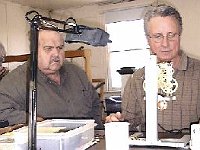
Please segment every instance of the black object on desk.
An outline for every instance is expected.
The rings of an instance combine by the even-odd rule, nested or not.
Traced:
[[[135,67],[121,67],[123,68],[119,68],[121,69],[116,71],[121,75],[129,74],[133,74],[135,71],[136,70]]]
[[[6,120],[0,120],[0,128],[3,128],[9,126],[9,122]]]
[[[105,111],[107,114],[108,115],[111,113],[121,112],[121,105],[122,99],[121,101],[121,96],[112,96],[110,97],[105,99]]]

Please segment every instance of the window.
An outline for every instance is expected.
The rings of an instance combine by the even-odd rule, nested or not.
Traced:
[[[112,42],[109,46],[109,90],[120,90],[122,86],[121,78],[123,77],[116,71],[123,67],[132,67],[139,68],[143,67],[145,62],[145,58],[148,57],[149,53],[148,46],[143,27],[143,19],[137,19],[139,20],[131,21],[123,21],[115,23],[110,23],[106,24],[106,28],[108,33],[110,34],[110,38]]]

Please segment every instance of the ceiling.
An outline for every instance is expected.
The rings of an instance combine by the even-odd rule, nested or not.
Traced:
[[[112,4],[124,2],[132,1],[134,0],[0,0],[1,1],[9,1],[15,3],[21,4],[27,6],[29,6],[35,8],[45,9],[50,10],[65,9],[73,7],[78,7],[86,5],[90,5],[97,4],[101,5],[106,4]]]

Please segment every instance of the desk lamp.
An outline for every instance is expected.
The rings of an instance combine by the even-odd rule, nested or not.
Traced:
[[[29,95],[28,99],[29,107],[29,112],[28,133],[28,149],[31,150],[36,150],[37,148],[36,139],[37,127],[37,123],[36,119],[37,115],[37,69],[38,59],[37,61],[38,53],[38,37],[39,31],[40,29],[47,30],[51,30],[59,32],[62,32],[74,35],[70,38],[70,42],[83,42],[89,44],[93,46],[106,46],[108,42],[112,42],[108,39],[110,35],[103,30],[98,29],[100,28],[89,28],[91,27],[77,25],[75,20],[71,17],[64,21],[59,20],[42,16],[38,12],[33,10],[26,13],[25,17],[28,22],[29,22],[30,26],[30,50],[31,54],[30,61],[30,70],[29,91]],[[66,38],[65,42],[69,42]],[[91,38],[87,38],[91,36],[93,37]],[[88,35],[83,35],[86,34]]]

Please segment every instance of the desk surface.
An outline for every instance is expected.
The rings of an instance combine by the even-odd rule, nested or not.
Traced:
[[[96,144],[87,149],[88,150],[106,150],[105,145],[105,138],[104,131],[102,130],[95,130],[95,137],[99,137],[100,141]],[[159,150],[178,150],[176,149],[181,150],[185,148],[179,148],[165,147],[149,146],[131,146],[130,145],[129,150],[156,150],[154,149]],[[176,137],[178,138],[183,135],[178,134],[174,135],[176,134],[160,134],[160,136],[164,137],[168,136],[169,137]]]
[[[98,142],[96,143],[98,144],[95,144],[87,149],[88,150],[106,150],[105,145],[105,137],[104,130],[95,130],[95,137],[97,137],[101,140]],[[129,150],[156,150],[154,149],[159,150],[178,150],[176,149],[181,150],[185,148],[177,148],[167,147],[147,146],[149,147],[145,146],[131,146],[130,145]],[[164,138],[162,137],[173,138],[179,138],[183,136],[183,134],[179,134],[175,133],[171,134],[162,133],[160,134],[159,135],[159,139],[160,137]],[[6,129],[7,131],[7,128],[4,128],[4,130]],[[10,129],[8,128],[8,130],[12,130]]]

